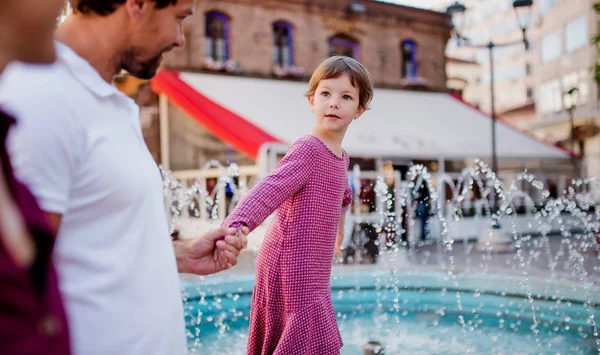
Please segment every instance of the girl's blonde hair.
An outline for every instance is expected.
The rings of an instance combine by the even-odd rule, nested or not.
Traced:
[[[309,82],[309,90],[304,94],[308,97],[314,96],[318,85],[320,81],[338,77],[345,74],[349,77],[351,84],[359,89],[359,107],[366,111],[373,97],[373,83],[371,75],[365,67],[359,62],[352,58],[343,56],[332,56],[321,63],[314,72]]]

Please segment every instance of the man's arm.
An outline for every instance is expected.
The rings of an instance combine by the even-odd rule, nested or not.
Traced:
[[[247,246],[247,240],[246,236],[248,232],[247,228],[238,234],[236,228],[228,228],[220,227],[204,235],[192,240],[180,241],[174,241],[173,245],[176,257],[178,271],[181,273],[191,273],[201,275],[206,275],[216,273],[232,267],[237,264],[237,257],[240,251]],[[50,212],[45,213],[51,229],[52,233],[56,236],[60,227],[62,218],[62,214]],[[215,260],[213,256],[215,247],[222,251],[222,260]]]

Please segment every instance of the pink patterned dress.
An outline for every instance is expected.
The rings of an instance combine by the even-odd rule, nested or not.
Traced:
[[[224,225],[238,227],[245,225],[252,230],[276,210],[275,214],[258,255],[250,319],[250,327],[247,354],[257,355],[284,354],[328,355],[338,354],[343,343],[338,329],[330,291],[330,278],[335,241],[341,210],[350,204],[352,196],[347,177],[349,158],[345,151],[342,157],[337,157],[318,137],[307,135],[295,142],[271,174],[260,181],[238,204],[230,216],[225,220]]]

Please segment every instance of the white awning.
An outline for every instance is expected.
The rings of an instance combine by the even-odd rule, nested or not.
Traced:
[[[376,89],[371,109],[350,126],[342,146],[353,156],[390,157],[417,159],[436,159],[489,158],[491,154],[491,121],[490,117],[445,93],[422,92],[392,89]],[[290,144],[300,137],[310,132],[314,125],[314,119],[304,94],[307,89],[307,83],[290,81],[192,73],[180,73],[180,79],[208,98],[249,121],[275,137]],[[496,132],[498,158],[570,158],[569,152],[528,135],[498,120]]]

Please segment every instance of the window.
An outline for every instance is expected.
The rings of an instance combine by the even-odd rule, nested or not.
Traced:
[[[294,65],[293,38],[293,29],[291,25],[285,22],[275,22],[273,25],[273,39],[274,43],[273,52],[273,64],[280,67],[290,67]]]
[[[226,62],[229,58],[229,20],[224,14],[215,11],[206,13],[205,24],[205,37],[204,50],[205,56],[219,62]]]
[[[522,21],[527,27],[531,27],[532,20],[530,14],[525,14],[524,16],[520,17],[520,21],[516,21],[513,17],[509,17],[504,20],[497,22],[490,26],[490,31],[489,35],[493,37],[507,35],[520,30],[520,26],[519,22]]]
[[[329,56],[339,55],[342,56],[347,56],[359,60],[360,48],[358,42],[351,37],[346,35],[337,35],[330,38],[328,42],[329,46]]]
[[[509,11],[512,10],[513,6],[513,1],[515,0],[503,0],[505,1],[501,1],[499,5],[499,10],[505,11]]]
[[[518,80],[524,77],[526,73],[526,67],[519,63],[514,64],[506,65],[496,67],[494,71],[494,80],[496,84],[504,82]],[[490,77],[489,70],[486,70],[483,75],[483,81],[485,85],[490,84]]]
[[[525,53],[525,49],[524,45],[515,45],[509,46],[504,47],[500,46],[494,48],[493,53],[494,59],[499,61],[503,59],[508,57],[512,57],[516,58],[520,56]],[[480,55],[482,62],[479,63],[487,63],[489,60],[489,56],[488,52],[484,51],[477,51]],[[531,51],[533,47],[534,43],[530,41],[528,50]]]
[[[541,113],[546,114],[560,112],[563,108],[565,98],[563,94],[575,87],[579,89],[579,93],[577,105],[581,106],[586,104],[588,100],[588,74],[587,69],[582,69],[566,74],[560,79],[555,79],[541,85],[537,94],[536,107],[539,107]]]
[[[565,31],[565,49],[567,53],[572,52],[581,47],[586,45],[588,40],[586,21],[585,17],[581,16],[567,24]]]
[[[546,114],[560,112],[562,109],[562,95],[561,84],[560,80],[556,79],[547,82],[541,85],[539,89],[537,97],[536,108],[539,108],[541,114]]]
[[[401,49],[402,69],[401,67],[402,78],[414,78],[418,77],[418,71],[416,49],[416,44],[411,40],[404,40],[401,45]]]
[[[533,88],[529,87],[527,87],[526,90],[526,96],[528,100],[534,99],[533,98]]]
[[[536,40],[533,38],[529,37],[528,40],[528,46],[527,51],[533,51],[535,48],[536,44]]]
[[[586,105],[588,98],[588,74],[587,69],[582,69],[580,70],[574,71],[563,76],[561,81],[563,93],[575,87],[579,90],[577,106]]]
[[[540,0],[539,3],[539,13],[540,15],[544,15],[547,11],[553,8],[557,4],[559,0]]]
[[[526,63],[525,68],[525,72],[527,76],[530,76],[532,73],[532,67],[531,63]]]
[[[542,63],[547,63],[552,61],[556,59],[560,56],[562,51],[561,46],[561,34],[559,29],[543,37],[541,41],[541,45],[540,54]]]

